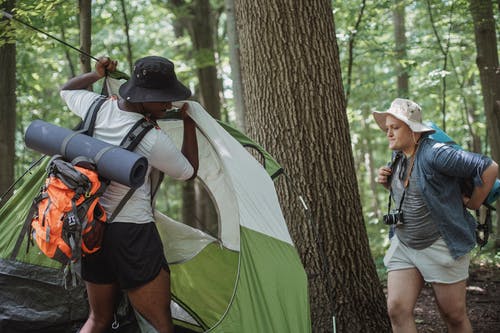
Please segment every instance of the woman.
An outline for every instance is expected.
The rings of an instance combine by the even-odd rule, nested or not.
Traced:
[[[448,328],[448,332],[472,332],[466,309],[466,280],[468,276],[469,253],[475,245],[475,230],[476,222],[467,209],[478,209],[487,196],[493,185],[498,173],[498,165],[490,159],[482,155],[456,150],[448,145],[437,142],[429,138],[428,134],[432,133],[433,129],[422,124],[421,107],[412,101],[397,98],[386,112],[373,112],[373,116],[381,129],[386,132],[390,149],[394,151],[395,158],[391,166],[385,166],[379,169],[377,181],[392,192],[395,210],[387,213],[386,223],[390,225],[394,234],[391,240],[391,245],[384,259],[388,272],[388,310],[394,332],[417,332],[413,316],[413,312],[419,293],[426,282],[431,284],[434,290],[436,302],[442,317]],[[462,195],[459,184],[465,179],[472,179],[475,185],[471,196]]]
[[[139,313],[159,332],[174,332],[170,310],[170,279],[168,265],[163,252],[163,246],[154,222],[153,212],[151,174],[158,170],[176,179],[187,180],[195,177],[198,167],[198,151],[195,122],[187,115],[187,104],[182,104],[181,115],[184,126],[183,148],[179,151],[169,136],[159,128],[149,131],[134,151],[148,158],[149,165],[144,184],[136,190],[130,199],[111,223],[107,225],[101,250],[94,254],[84,257],[82,261],[82,274],[87,290],[90,308],[90,314],[80,333],[104,332],[111,326],[119,289],[124,290],[135,310]],[[186,99],[191,95],[190,90],[177,80],[173,63],[163,57],[149,56],[136,61],[131,79],[120,87],[120,98],[109,98],[102,106],[97,115],[93,137],[112,144],[118,145],[134,124],[143,117],[153,121],[162,117],[166,110],[172,109],[172,102]],[[61,89],[61,95],[71,111],[83,118],[92,103],[99,95],[85,89],[117,68],[117,62],[103,56],[96,64],[94,72],[84,74],[69,80]],[[126,186],[111,181],[100,201],[108,216],[111,216],[117,205],[129,190]]]

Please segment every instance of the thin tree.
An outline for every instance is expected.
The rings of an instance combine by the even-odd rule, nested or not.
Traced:
[[[446,104],[447,100],[447,77],[446,72],[448,69],[448,65],[450,45],[451,40],[452,18],[454,4],[452,1],[449,13],[448,36],[443,46],[443,43],[437,29],[432,10],[432,6],[430,0],[427,0],[427,9],[433,31],[438,43],[441,52],[443,56],[442,76],[441,97],[441,105],[442,123],[441,125],[443,130],[446,131],[446,118],[447,108]]]
[[[120,1],[124,23],[124,32],[126,36],[127,55],[127,59],[130,73],[134,72],[133,71],[133,57],[131,41],[129,32],[130,30],[129,24],[129,20],[127,14],[125,2],[124,0],[120,0]]]
[[[227,19],[227,29],[230,63],[231,69],[232,89],[234,105],[234,109],[236,116],[236,122],[241,131],[245,129],[245,114],[243,96],[243,88],[241,82],[241,78],[239,40],[236,25],[236,21],[234,13],[234,0],[225,0],[225,8]]]
[[[91,21],[92,23],[91,14],[91,0],[79,0],[79,12],[80,34],[80,49],[88,54],[91,54]],[[81,53],[80,58],[80,69],[82,73],[91,72],[91,59]]]
[[[200,94],[198,95],[201,103],[210,114],[216,119],[220,119],[221,115],[220,106],[220,86],[218,80],[217,70],[215,56],[215,33],[213,11],[209,0],[195,0],[188,2],[184,0],[173,0],[166,3],[176,15],[176,23],[174,23],[176,30],[176,35],[180,35],[184,29],[187,29],[192,43],[199,84]]]
[[[358,191],[349,131],[331,3],[327,0],[235,0],[235,10],[240,41],[242,79],[247,120],[247,132],[273,154],[285,168],[287,176],[278,182],[278,192],[289,228],[309,277],[313,332],[320,332],[350,332],[388,332],[389,327],[384,296],[370,252]],[[301,194],[309,209],[305,212],[297,194]]]
[[[476,44],[477,56],[476,61],[480,75],[482,95],[487,127],[488,138],[491,148],[491,154],[494,160],[500,161],[500,72],[498,52],[497,47],[495,19],[493,13],[493,4],[491,0],[470,0],[469,7],[473,18]],[[500,224],[500,214],[497,214],[497,231]],[[497,237],[496,246],[500,248],[500,241]],[[497,204],[497,211],[500,211],[500,200]]]
[[[8,36],[7,32],[11,30],[10,23],[2,18],[1,23],[5,28],[4,33],[0,33],[0,119],[2,119],[0,123],[0,194],[3,194],[13,182],[14,178],[15,148],[16,109],[16,48],[15,41]],[[8,0],[3,3],[4,9],[8,12],[12,12],[15,6],[15,0]],[[2,198],[2,202],[5,202],[7,198]]]
[[[397,91],[398,97],[405,98],[409,98],[409,78],[408,71],[405,64],[405,60],[407,60],[407,41],[406,37],[405,14],[405,0],[395,0],[395,4],[393,12],[393,18],[395,41],[396,68],[397,74]]]
[[[356,37],[359,31],[363,16],[366,5],[366,0],[362,0],[362,1],[356,22],[353,29],[350,31],[348,51],[348,60],[346,92],[346,109],[348,104],[350,96],[352,80],[352,70],[354,62],[354,48]]]

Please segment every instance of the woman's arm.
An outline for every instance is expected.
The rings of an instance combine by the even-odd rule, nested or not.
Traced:
[[[498,164],[493,161],[484,171],[481,175],[481,177],[483,184],[479,186],[474,186],[472,194],[469,200],[465,202],[465,206],[470,209],[479,209],[491,190],[497,178],[498,174]]]
[[[184,130],[183,135],[183,142],[181,150],[182,153],[190,163],[194,169],[193,174],[190,179],[195,179],[199,165],[198,151],[198,147],[196,133],[196,125],[194,121],[187,113],[188,104],[184,103],[180,110],[183,123]]]
[[[86,89],[94,83],[106,75],[106,71],[111,72],[115,71],[117,65],[117,61],[114,61],[107,57],[100,57],[98,62],[96,62],[95,71],[87,73],[85,73],[70,79],[61,87],[61,90],[77,90]]]

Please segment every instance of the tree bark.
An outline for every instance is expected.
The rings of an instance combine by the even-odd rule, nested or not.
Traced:
[[[349,131],[331,3],[327,0],[235,0],[235,10],[240,41],[242,78],[248,133],[274,155],[283,166],[291,181],[285,182],[285,177],[278,181],[277,189],[287,223],[308,275],[313,328],[313,332],[333,332],[332,319],[335,315],[337,332],[387,332],[390,328],[386,312],[385,299],[370,252],[358,191]],[[298,193],[308,202],[312,218],[308,219],[299,201]]]
[[[0,196],[10,187],[14,180],[15,148],[16,109],[16,45],[14,40],[8,40],[6,36],[0,36],[0,71],[0,157]],[[15,6],[15,0],[8,0],[4,2],[3,7],[7,12],[11,13]],[[3,198],[1,202],[6,202],[10,194]],[[12,28],[8,25],[7,29]]]
[[[479,69],[484,109],[486,119],[488,138],[491,148],[491,155],[494,160],[500,162],[500,71],[497,47],[495,19],[493,13],[493,4],[491,0],[470,0],[470,10],[473,18],[477,55],[476,62]],[[497,231],[500,224],[500,214],[497,214]],[[500,246],[500,242],[498,236],[495,244],[498,249]],[[500,211],[500,199],[497,203],[497,211]]]
[[[395,39],[396,70],[397,74],[397,89],[398,97],[405,98],[409,98],[409,77],[407,69],[403,62],[408,59],[407,58],[406,50],[407,46],[405,22],[405,2],[402,0],[395,0],[395,6],[393,12],[393,19]]]
[[[80,33],[80,49],[86,53],[91,55],[91,0],[79,0],[79,11]],[[82,73],[91,72],[91,59],[85,55],[81,54],[80,57],[80,69]]]

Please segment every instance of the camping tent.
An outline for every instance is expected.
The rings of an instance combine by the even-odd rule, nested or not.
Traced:
[[[190,102],[189,114],[196,121],[200,156],[198,179],[206,188],[217,211],[218,231],[215,236],[173,220],[157,210],[156,217],[171,270],[174,321],[177,326],[196,332],[311,332],[306,275],[284,221],[272,180],[280,171],[280,167],[263,149],[239,132],[214,120],[198,103]],[[0,210],[0,304],[0,332],[74,332],[86,317],[87,311],[84,289],[80,288],[65,290],[60,285],[62,273],[58,263],[47,258],[33,248],[27,253],[24,249],[13,255],[13,250],[28,209],[44,178],[45,162],[33,170],[13,196]],[[179,145],[182,139],[182,122],[177,120],[160,121],[160,126],[166,130]],[[241,144],[254,146],[263,154],[265,169]],[[147,324],[140,320],[141,329],[146,330]]]

